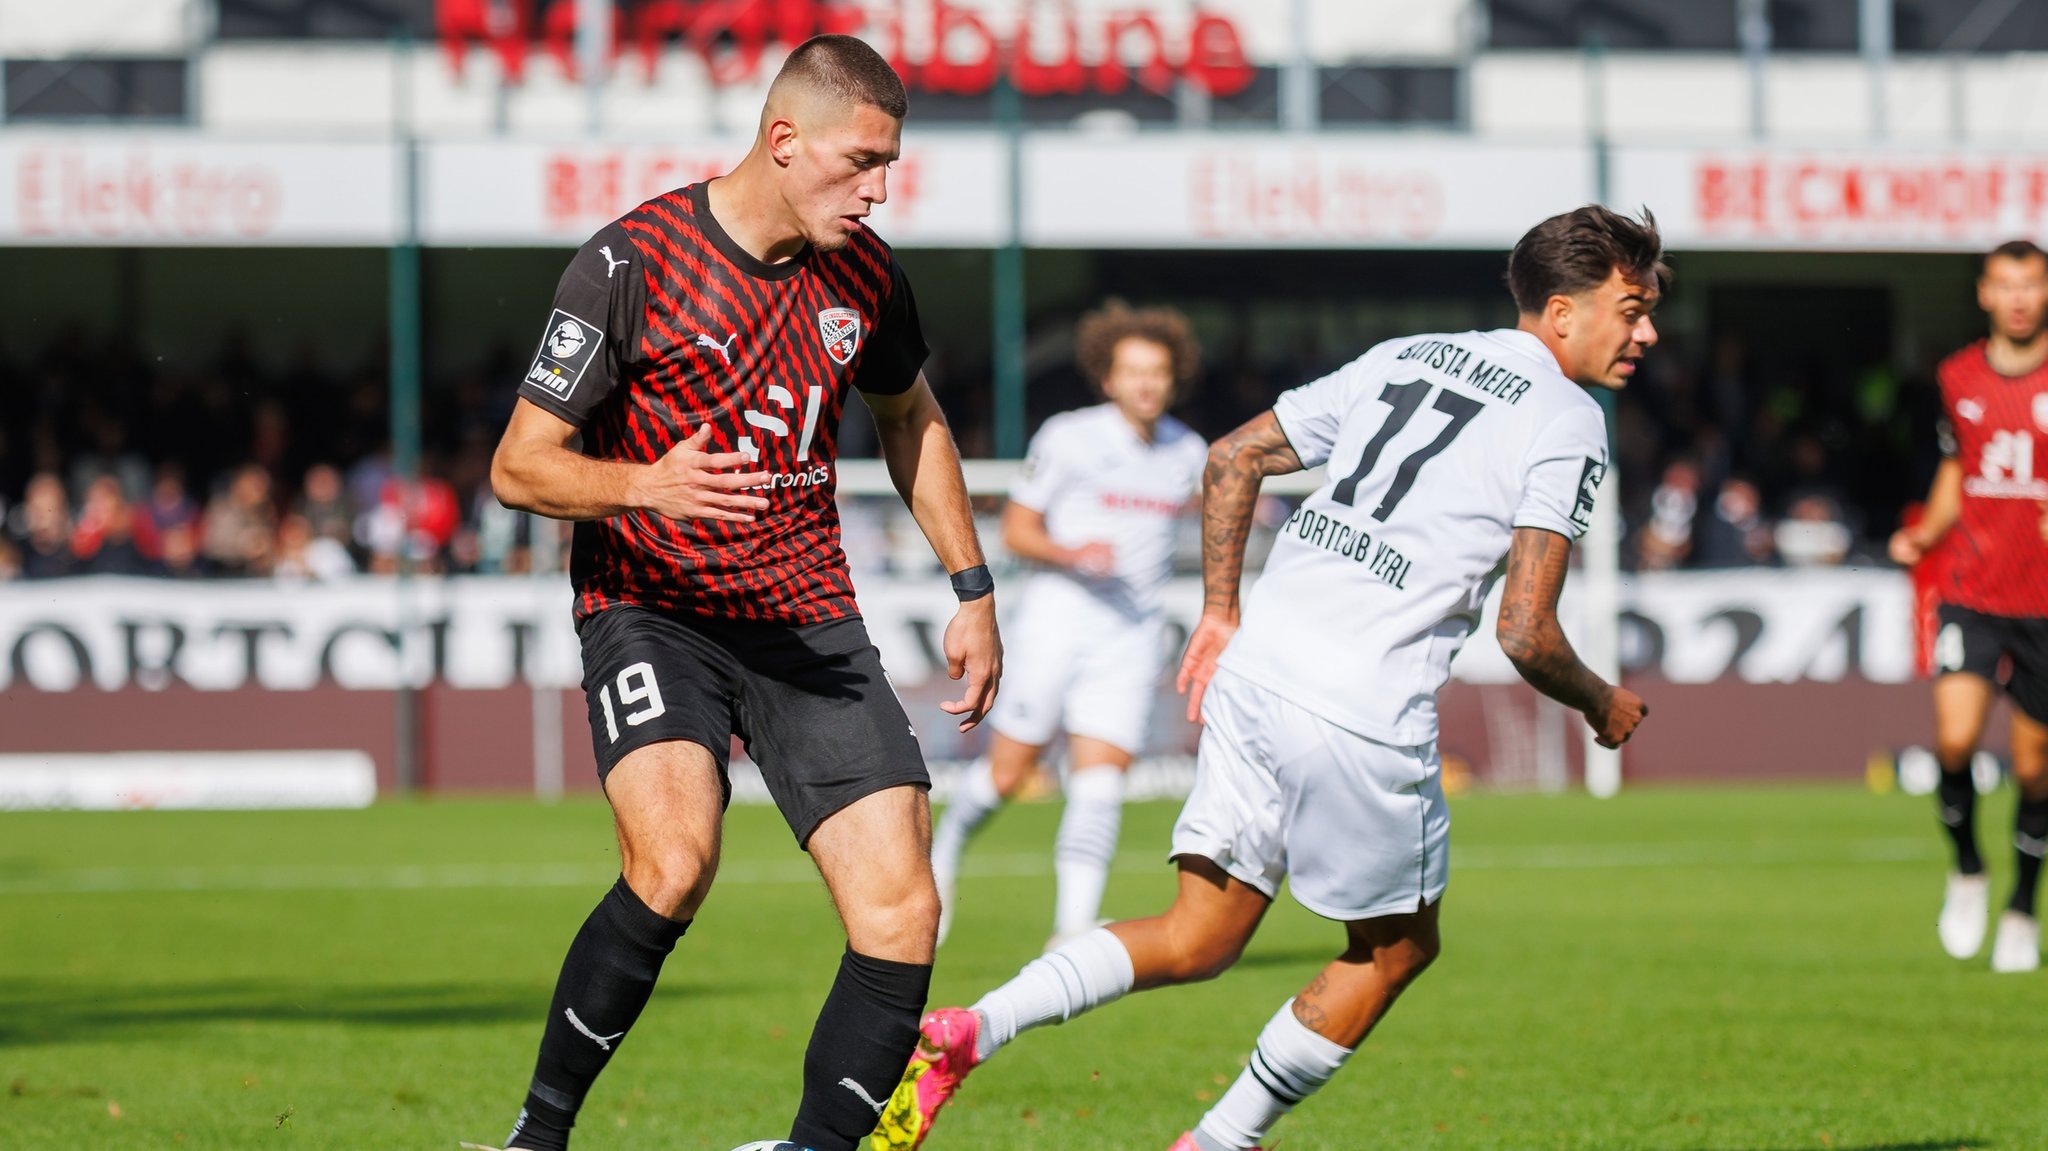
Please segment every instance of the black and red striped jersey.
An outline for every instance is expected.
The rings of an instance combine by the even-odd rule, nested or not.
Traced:
[[[811,623],[859,614],[844,555],[835,501],[837,436],[849,388],[896,395],[913,386],[927,353],[910,286],[888,246],[864,226],[838,251],[807,250],[783,264],[765,264],[742,249],[712,216],[703,184],[657,196],[599,231],[580,249],[561,278],[538,350],[518,394],[580,428],[585,455],[651,464],[703,424],[713,428],[710,452],[744,452],[769,474],[769,508],[750,523],[674,520],[644,511],[575,525],[571,564],[578,620],[622,602],[721,618]]]
[[[2048,364],[2020,378],[2001,375],[1991,366],[1981,340],[1948,357],[1937,370],[1944,408],[1943,452],[1959,464],[1963,474],[1960,520],[1943,541],[1947,564],[1937,590],[1942,602],[2009,619],[2048,617],[2048,545],[2041,536],[2041,520],[2048,511]]]

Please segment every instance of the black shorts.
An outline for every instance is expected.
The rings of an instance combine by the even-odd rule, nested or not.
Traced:
[[[805,625],[710,619],[620,604],[588,617],[579,625],[590,725],[601,782],[628,753],[657,742],[683,739],[711,750],[729,801],[728,755],[732,736],[739,736],[801,846],[828,816],[866,796],[901,784],[929,788],[930,780],[916,736],[860,618]]]
[[[1969,673],[2003,685],[2019,709],[2035,721],[2048,723],[2048,619],[2001,617],[1947,604],[1938,605],[1939,628],[1934,647],[1937,674]],[[2001,666],[2009,658],[2009,672],[2001,678]]]

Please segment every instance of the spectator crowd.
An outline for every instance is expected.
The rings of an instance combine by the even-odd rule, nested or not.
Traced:
[[[286,369],[264,368],[233,344],[202,370],[181,372],[76,336],[58,340],[27,364],[0,364],[0,375],[21,388],[0,425],[0,581],[94,574],[323,580],[398,570],[403,560],[425,573],[528,571],[527,520],[498,506],[487,485],[490,452],[512,404],[510,353],[476,372],[430,382],[424,412],[425,449],[415,483],[400,482],[389,449],[386,385],[379,367],[335,374],[306,354]],[[1740,342],[1723,338],[1701,362],[1663,348],[1618,402],[1616,439],[1626,529],[1625,564],[1639,570],[1882,563],[1882,540],[1933,471],[1935,406],[1931,382],[1903,380],[1881,366],[1851,382],[1758,374]],[[1278,391],[1331,365],[1265,371],[1212,354],[1203,382],[1180,410],[1204,435],[1217,436],[1268,403]],[[1069,356],[1048,356],[1030,383],[1033,420],[1088,398],[1068,366]],[[946,400],[969,455],[985,453],[990,438],[985,390],[968,382]],[[850,415],[843,451],[871,455],[872,439]],[[871,531],[884,508],[849,517],[849,531]]]
[[[384,379],[375,371],[337,378],[313,366],[310,355],[289,371],[265,372],[233,346],[205,373],[158,370],[117,349],[94,348],[76,337],[60,341],[11,377],[30,381],[14,418],[0,424],[0,580],[99,574],[184,578],[237,576],[316,581],[399,570],[402,558],[426,573],[524,570],[527,564],[524,518],[501,508],[488,492],[489,449],[508,409],[471,384],[445,390],[427,414],[431,436],[415,482],[401,483],[389,452]]]

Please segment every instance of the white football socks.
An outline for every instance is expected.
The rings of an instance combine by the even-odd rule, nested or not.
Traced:
[[[1126,782],[1124,771],[1114,767],[1095,765],[1078,767],[1069,774],[1065,789],[1065,806],[1055,843],[1056,903],[1054,938],[1074,936],[1096,927],[1111,863],[1117,847]]]
[[[1096,928],[1054,951],[1028,963],[1015,977],[982,997],[973,1007],[983,1021],[977,1039],[977,1061],[986,1059],[1022,1032],[1048,1023],[1060,1023],[1124,996],[1135,984],[1132,959],[1120,940],[1106,928]]]
[[[955,889],[965,846],[974,833],[1001,806],[1002,800],[994,784],[989,758],[984,756],[975,760],[963,773],[953,790],[933,835],[932,860],[934,874],[940,893],[950,895]]]
[[[1194,1130],[1194,1140],[1201,1151],[1244,1151],[1258,1146],[1281,1116],[1329,1081],[1353,1052],[1306,1028],[1293,1014],[1294,999],[1290,998],[1262,1030],[1245,1070]]]

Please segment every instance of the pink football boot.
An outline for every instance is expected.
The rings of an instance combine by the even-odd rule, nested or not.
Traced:
[[[943,1008],[927,1013],[921,1025],[919,1043],[900,1082],[882,1110],[879,1123],[866,1143],[866,1151],[910,1151],[923,1145],[941,1108],[948,1102],[970,1070],[977,1066],[976,1045],[981,1020],[974,1011],[962,1008]]]

